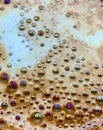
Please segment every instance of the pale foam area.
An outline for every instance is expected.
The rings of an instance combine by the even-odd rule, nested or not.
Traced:
[[[85,30],[79,31],[71,27],[70,29],[71,31],[70,32],[74,37],[75,38],[79,39],[79,40],[84,42],[91,46],[95,47],[95,48],[100,46],[101,44],[102,39],[103,41],[103,30],[99,30],[95,33],[91,35],[86,36],[88,35],[84,35]]]
[[[11,51],[13,55],[8,57],[8,63],[11,63],[13,69],[17,68],[26,67],[30,65],[32,65],[31,66],[35,64],[39,61],[41,57],[45,56],[50,48],[52,48],[53,44],[58,44],[56,39],[51,39],[51,41],[49,37],[49,39],[41,38],[35,42],[31,42],[33,41],[28,42],[24,37],[18,36],[18,26],[17,24],[21,18],[18,12],[14,10],[12,11],[11,11],[6,15],[4,17],[0,18],[0,29],[1,27],[0,36],[2,37],[1,41],[2,41],[6,49],[6,52],[9,54]],[[44,42],[45,44],[45,46],[44,47],[40,47],[40,42]],[[29,18],[30,17],[27,13],[25,17]],[[23,43],[20,41],[24,40],[25,42]],[[16,61],[18,60],[21,59],[21,61],[20,62]],[[31,52],[30,48],[34,48],[33,49]],[[25,46],[28,45],[28,47]],[[3,34],[1,33],[4,32]]]
[[[49,49],[51,49],[53,44],[58,44],[57,39],[51,37],[47,39],[43,37],[34,42],[30,41],[29,43],[26,38],[19,36],[18,35],[18,25],[19,21],[21,18],[19,14],[19,11],[15,9],[12,10],[5,15],[0,17],[0,26],[1,32],[0,30],[0,35],[2,38],[1,40],[5,46],[5,48],[8,54],[11,52],[14,54],[8,58],[8,63],[11,63],[12,65],[13,70],[16,68],[26,67],[29,65],[35,65],[40,59],[46,55]],[[75,25],[75,21],[74,21],[71,19],[67,19],[65,18],[63,19],[62,15],[58,15],[55,19],[60,22],[56,25],[58,26],[53,26],[52,29],[54,28],[56,31],[61,33],[61,37],[62,39],[68,37],[71,33],[73,36],[73,37],[78,39],[81,41],[83,41],[89,45],[91,45],[94,47],[98,47],[103,39],[103,30],[99,30],[93,35],[85,35],[86,33],[84,32],[88,32],[88,28],[86,29],[83,28],[83,29],[78,30],[72,27]],[[36,15],[36,10],[34,9],[30,11],[35,13],[31,14],[33,13],[25,13],[25,15],[24,17],[30,18],[34,17],[31,15]],[[44,42],[45,44],[45,45],[42,49],[39,45],[40,42]],[[38,24],[38,26],[35,31],[42,28],[42,24]],[[48,27],[52,28],[49,25],[49,23],[47,23]],[[33,48],[32,52],[28,49]],[[20,41],[24,40],[25,42],[23,43]],[[18,60],[21,59],[21,61],[20,62],[16,61]],[[26,47],[27,44],[30,47]],[[50,17],[52,17],[53,16],[49,16],[47,19]],[[2,33],[3,32],[5,33]]]
[[[61,15],[60,17],[58,14],[58,21],[60,21],[60,23],[59,23],[57,28],[58,30],[62,30],[62,32],[66,35],[64,36],[69,37],[70,34],[74,36],[73,37],[81,41],[82,41],[87,44],[91,46],[96,48],[100,46],[101,45],[101,41],[103,41],[103,30],[95,30],[97,31],[93,34],[94,33],[88,34],[89,31],[90,33],[90,29],[87,27],[85,21],[82,29],[81,27],[79,30],[72,27],[75,25],[75,22],[76,24],[75,20],[71,19],[63,19]]]

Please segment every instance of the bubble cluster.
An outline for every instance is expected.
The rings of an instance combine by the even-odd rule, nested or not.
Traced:
[[[40,44],[40,47],[45,47],[45,44],[48,44],[48,41],[56,42],[52,47],[48,49],[48,53],[39,60],[35,65],[26,67],[23,66],[19,69],[17,65],[17,73],[12,73],[12,63],[6,63],[8,57],[6,52],[4,48],[0,44],[0,62],[4,64],[0,64],[0,127],[6,125],[8,130],[30,130],[34,129],[37,130],[41,130],[46,128],[52,130],[66,129],[69,130],[99,130],[99,127],[103,126],[103,85],[102,81],[103,77],[102,73],[103,69],[103,65],[99,59],[99,57],[94,57],[94,54],[98,54],[96,50],[89,46],[85,45],[85,43],[81,42],[70,35],[69,37],[65,38],[62,34],[63,29],[59,32],[57,28],[50,28],[48,24],[44,22],[45,18],[42,13],[46,11],[47,7],[40,3],[39,4],[37,10],[33,15],[26,16],[26,13],[33,9],[25,6],[18,6],[20,13],[20,19],[16,27],[18,31],[18,37],[22,37],[26,39],[21,43],[25,45],[27,40],[34,47],[28,48],[32,51],[29,53],[35,53],[35,52],[34,45]],[[74,14],[65,11],[64,16],[68,18]],[[58,5],[61,3],[54,3],[52,8],[58,10]],[[8,0],[8,1],[5,0],[4,4],[8,4],[12,1]],[[54,23],[52,18],[50,24]],[[26,45],[27,49],[30,45]],[[44,43],[44,38],[47,42]],[[8,56],[13,55],[12,53]],[[25,51],[24,49],[20,51]],[[29,56],[25,58],[30,58]],[[20,61],[20,59],[17,60]]]

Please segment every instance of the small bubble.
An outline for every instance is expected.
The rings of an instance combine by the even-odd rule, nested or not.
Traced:
[[[34,36],[35,35],[35,31],[33,30],[28,30],[29,37],[30,36]]]
[[[23,31],[24,29],[25,31],[25,26],[24,25],[20,25],[19,28],[19,30]]]
[[[40,17],[39,16],[35,16],[34,19],[35,21],[39,21],[40,19]]]
[[[57,38],[61,37],[60,36],[60,34],[58,33],[54,33],[54,37]]]
[[[12,65],[13,64],[9,63],[7,65],[8,68],[12,67]]]
[[[22,67],[21,70],[22,73],[27,73],[27,68],[26,67]]]
[[[29,18],[27,19],[26,20],[27,23],[31,23],[32,21],[33,20]]]
[[[39,5],[38,8],[39,10],[43,10],[44,8],[44,6],[43,5]]]

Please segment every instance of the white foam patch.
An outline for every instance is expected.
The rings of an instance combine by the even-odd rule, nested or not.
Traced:
[[[100,42],[103,41],[103,30],[96,30],[98,31],[93,34],[87,35],[87,34],[90,30],[85,24],[85,22],[83,27],[84,28],[82,28],[79,30],[78,30],[72,27],[75,25],[75,22],[76,24],[75,20],[71,19],[72,18],[68,19],[64,19],[66,18],[62,19],[64,18],[60,15],[57,16],[58,18],[59,23],[57,28],[59,29],[57,30],[62,30],[62,33],[63,31],[65,35],[68,36],[70,32],[71,36],[72,34],[74,38],[79,39],[79,40],[84,42],[89,45],[95,47],[100,47],[98,46],[102,43]],[[69,31],[66,31],[67,30]]]
[[[7,52],[8,53],[12,52],[14,54],[8,58],[8,63],[11,63],[12,65],[13,70],[16,68],[26,67],[29,65],[35,65],[40,59],[46,55],[49,49],[51,49],[53,44],[58,44],[57,39],[51,37],[47,39],[42,37],[36,42],[27,41],[24,37],[18,36],[18,26],[17,24],[21,18],[18,11],[14,9],[7,14],[3,16],[0,16],[0,27],[1,31],[0,32],[0,36],[2,37],[2,41],[5,46],[5,48]],[[59,23],[56,28],[56,30],[63,34],[63,35],[60,37],[65,38],[71,34],[76,38],[80,40],[81,41],[83,41],[88,44],[93,46],[98,47],[103,39],[103,30],[99,30],[93,35],[88,35],[90,36],[84,35],[88,30],[83,29],[79,30],[73,28],[73,24],[74,26],[76,22],[71,19],[63,19],[62,15],[58,15],[55,19],[59,21]],[[25,16],[23,17],[32,18],[32,15],[36,15],[36,12],[34,8],[33,10],[33,14],[29,12],[30,13],[25,13]],[[42,49],[39,45],[39,44],[41,41],[45,43],[45,45]],[[31,51],[25,46],[29,44],[29,48],[33,48],[33,51]],[[42,27],[40,23],[40,26],[39,23],[36,31],[40,28]],[[20,42],[24,39],[25,43]],[[16,61],[18,60],[21,59],[21,61],[20,62]],[[69,30],[69,33],[66,32],[66,30]],[[3,32],[5,33],[2,33]]]
[[[85,42],[86,43],[91,46],[95,47],[99,47],[101,43],[101,42],[103,39],[103,30],[99,30],[94,34],[87,36],[88,35],[84,35],[85,30],[79,31],[71,27],[70,29],[71,31],[70,32],[73,36],[81,41]]]
[[[40,40],[37,41],[39,42],[30,42],[28,41],[24,38],[20,36],[19,38],[18,33],[18,28],[17,24],[21,18],[18,12],[14,10],[15,11],[10,11],[7,15],[1,18],[0,19],[0,27],[2,30],[0,33],[1,38],[2,36],[2,41],[5,46],[7,53],[13,52],[12,53],[14,54],[8,58],[8,63],[11,63],[13,69],[17,68],[26,67],[29,65],[31,65],[31,66],[35,64],[39,61],[41,57],[45,56],[50,48],[52,48],[53,44],[58,44],[56,39],[51,39],[51,41],[49,37],[49,39],[42,38],[42,40],[41,41],[45,43],[45,45],[42,49],[39,44],[40,42]],[[28,49],[30,48],[34,48],[33,49],[33,51],[31,51]],[[24,43],[20,42],[23,40],[26,42]],[[28,48],[27,49],[26,45],[30,45],[29,46],[29,48]],[[16,60],[21,59],[21,61],[19,62]],[[29,17],[28,13],[26,17],[29,18],[30,16]],[[4,32],[3,34],[1,33]]]

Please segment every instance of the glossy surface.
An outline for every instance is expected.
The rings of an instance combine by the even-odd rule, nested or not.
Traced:
[[[41,130],[45,129],[50,130],[103,130],[103,89],[102,91],[103,83],[103,57],[103,21],[103,5],[102,1],[96,0],[34,0],[26,0],[22,1],[20,0],[6,1],[1,0],[0,3],[0,69],[0,105],[0,130]]]

